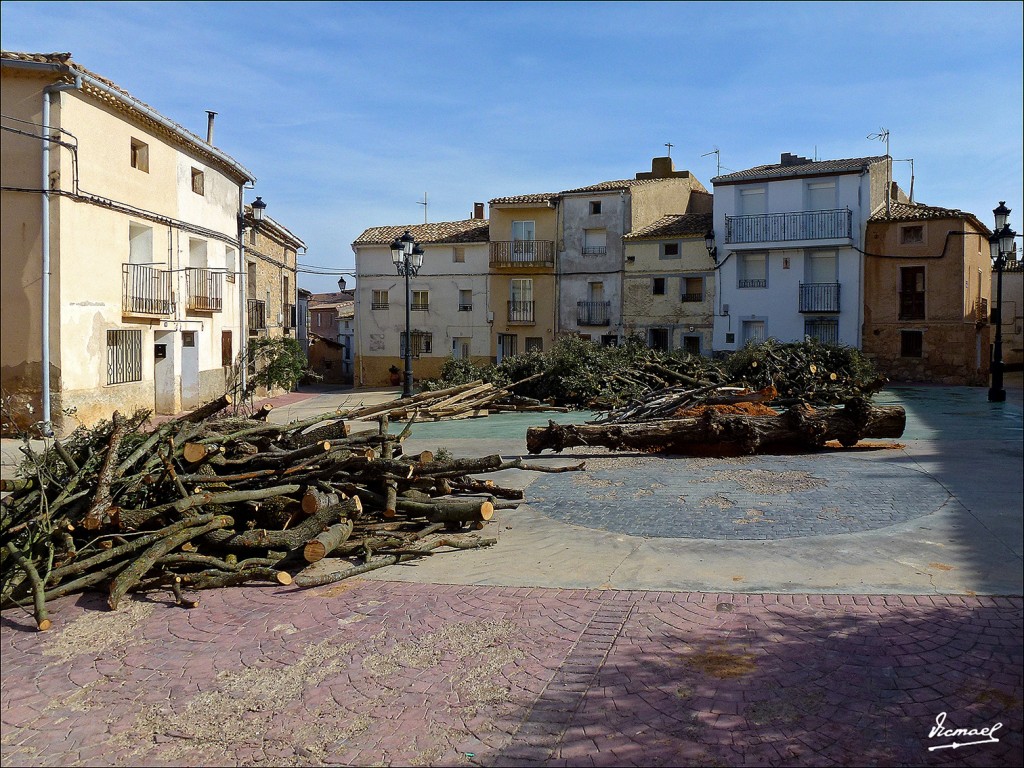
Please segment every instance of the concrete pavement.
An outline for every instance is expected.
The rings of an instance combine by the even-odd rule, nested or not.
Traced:
[[[527,488],[521,508],[499,511],[483,533],[499,538],[492,548],[440,554],[311,591],[260,585],[201,593],[201,607],[183,611],[166,595],[141,596],[112,614],[95,594],[65,598],[50,606],[55,629],[37,634],[27,613],[7,610],[0,619],[0,765],[750,765],[1021,765],[1024,752],[1021,397],[1014,389],[1007,404],[988,404],[982,389],[915,387],[882,393],[908,408],[908,428],[898,447],[722,461],[637,457],[589,449],[530,460],[557,465],[586,459],[591,472],[555,474],[513,471],[485,477]],[[524,418],[513,416],[415,426],[407,452],[444,447],[456,454],[523,455]],[[394,398],[394,392],[286,395],[271,416],[286,421],[334,409],[351,398]]]

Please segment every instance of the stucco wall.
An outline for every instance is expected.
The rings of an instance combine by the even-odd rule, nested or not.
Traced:
[[[206,242],[208,267],[224,269],[226,244],[235,239],[238,183],[225,173],[202,164],[169,139],[135,123],[126,115],[78,91],[65,91],[54,99],[50,123],[76,136],[78,185],[76,189],[72,153],[65,148],[51,150],[51,186],[74,196],[51,196],[51,386],[54,396],[53,421],[58,431],[65,428],[57,401],[65,408],[77,408],[76,419],[87,422],[110,416],[114,408],[154,407],[154,332],[172,330],[175,347],[180,345],[181,331],[196,332],[197,380],[183,387],[177,403],[189,407],[188,399],[214,397],[224,392],[225,371],[221,366],[221,330],[232,330],[237,350],[239,318],[237,295],[224,283],[221,312],[189,312],[184,267],[188,267],[190,238]],[[39,309],[39,232],[42,202],[39,193],[14,198],[3,193],[3,266],[4,384],[39,386],[38,372],[41,344]],[[133,223],[152,230],[152,251],[148,266],[171,271],[174,314],[146,316],[127,315],[122,307],[123,267],[130,254],[130,228]],[[107,385],[107,330],[141,330],[141,382]],[[47,77],[23,78],[4,67],[3,105],[23,109],[27,119],[39,119],[31,104],[40,101]],[[31,188],[38,188],[39,147],[28,140],[10,144],[4,132],[4,182],[36,173]],[[148,171],[131,167],[132,138],[148,144]],[[204,167],[204,196],[192,192],[191,167]],[[190,232],[166,222],[168,218],[185,221],[188,227],[205,227],[218,234]],[[180,348],[170,352],[180,377]],[[139,210],[138,214],[114,209],[119,203]]]
[[[448,244],[424,244],[424,264],[419,274],[410,278],[410,290],[429,292],[429,310],[411,312],[411,329],[432,334],[432,350],[414,361],[414,379],[436,376],[445,359],[451,355],[453,338],[471,338],[471,357],[485,360],[490,354],[488,312],[487,243],[457,244],[465,258],[462,262],[455,262],[455,246]],[[355,246],[357,277],[355,327],[355,381],[357,385],[384,386],[389,384],[388,368],[392,365],[403,367],[401,356],[401,336],[406,327],[405,313],[406,299],[405,278],[397,274],[387,245]],[[372,305],[373,290],[388,290],[388,308],[373,310]],[[473,298],[471,311],[459,311],[460,290],[470,290]]]

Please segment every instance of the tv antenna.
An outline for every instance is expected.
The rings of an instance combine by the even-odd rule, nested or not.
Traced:
[[[701,157],[705,157],[712,154],[716,155],[716,176],[721,175],[720,152],[719,148],[715,147],[712,151],[702,154]]]
[[[423,206],[424,218],[424,224],[427,224],[427,220],[428,202],[427,194],[425,191],[422,201],[417,201],[417,204]]]
[[[886,146],[886,157],[891,161],[891,157],[890,153],[889,140],[890,135],[888,129],[880,128],[878,133],[869,134],[866,138],[870,140],[875,140],[884,141]],[[886,216],[888,217],[891,212],[891,178],[887,178],[886,191],[885,195],[886,203]],[[891,172],[891,163],[890,161],[889,166]]]

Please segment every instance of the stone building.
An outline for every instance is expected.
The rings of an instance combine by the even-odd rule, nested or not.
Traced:
[[[625,236],[625,266],[623,280],[623,331],[626,336],[637,334],[643,337],[649,347],[665,350],[682,349],[695,354],[710,355],[714,316],[715,264],[705,245],[705,236],[712,226],[712,213],[689,213],[665,216]]]
[[[894,380],[930,382],[952,385],[987,385],[990,353],[991,264],[988,237],[992,232],[970,212],[898,201],[879,209],[868,221],[865,242],[863,351],[873,359],[880,371]]]

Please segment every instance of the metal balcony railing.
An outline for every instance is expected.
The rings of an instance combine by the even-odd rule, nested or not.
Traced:
[[[917,291],[899,291],[899,320],[921,320],[925,319],[925,293]]]
[[[767,280],[764,278],[755,279],[745,278],[738,280],[738,288],[767,288]]]
[[[429,302],[413,301],[410,306],[411,311],[429,311]]]
[[[577,301],[577,322],[582,326],[607,326],[611,324],[611,301]]]
[[[489,260],[491,265],[516,267],[517,266],[554,266],[554,254],[553,241],[543,240],[519,240],[517,241],[494,241],[489,244]]]
[[[122,311],[128,314],[166,315],[172,312],[171,292],[171,273],[147,266],[125,263],[123,266],[122,292]]]
[[[577,321],[579,325],[606,326],[610,324],[610,301],[581,301],[577,303]]]
[[[988,298],[981,298],[975,301],[973,316],[975,321],[978,326],[982,326],[988,324],[990,319]]]
[[[607,246],[601,245],[603,246],[584,246],[582,250],[583,255],[605,255],[607,252]]]
[[[534,311],[535,305],[535,301],[508,301],[508,323],[514,323],[533,324],[535,321],[535,315]]]
[[[371,310],[387,310],[389,307],[389,302],[385,301],[371,301]]]
[[[702,302],[704,297],[702,293],[683,293],[681,296],[681,302]]]
[[[725,216],[725,242],[735,244],[808,240],[847,239],[852,238],[852,212],[848,209],[832,209],[826,210],[732,216]]]
[[[204,268],[187,268],[186,273],[186,280],[188,301],[187,306],[188,310],[215,312],[221,311],[223,307],[222,291],[223,273],[214,271]]]
[[[251,333],[267,329],[266,306],[266,302],[262,300],[251,299],[247,299],[247,312],[248,328]]]
[[[840,283],[800,283],[799,288],[799,312],[806,313],[831,313],[840,311]]]

